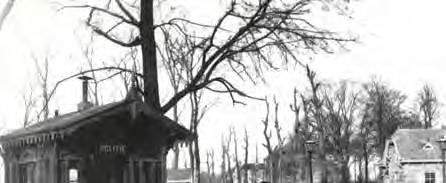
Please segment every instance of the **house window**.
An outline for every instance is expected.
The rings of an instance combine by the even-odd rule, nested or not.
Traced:
[[[433,148],[433,147],[430,143],[426,143],[423,147],[422,149],[425,150],[432,150]]]
[[[35,163],[24,163],[19,165],[19,183],[32,183],[36,182],[34,180]]]
[[[79,181],[78,170],[74,168],[70,168],[72,169],[69,169],[69,183],[78,183]]]
[[[435,172],[426,172],[425,175],[425,183],[435,183]]]

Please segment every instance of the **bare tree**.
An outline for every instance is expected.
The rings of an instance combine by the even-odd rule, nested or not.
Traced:
[[[278,181],[279,177],[279,170],[278,163],[280,158],[279,155],[280,155],[276,150],[275,152],[276,148],[271,144],[272,131],[268,129],[269,119],[269,103],[267,99],[265,99],[266,109],[266,115],[264,120],[262,121],[264,126],[263,131],[263,135],[265,139],[265,143],[263,145],[266,149],[268,153],[268,156],[266,160],[267,162],[267,175],[269,176],[270,182],[276,183]]]
[[[212,180],[216,180],[215,167],[215,158],[214,149],[212,149],[210,153],[211,159],[211,176]]]
[[[439,102],[435,93],[432,87],[427,84],[425,84],[422,89],[422,90],[418,92],[418,98],[417,102],[419,107],[420,115],[424,124],[425,129],[430,128],[433,126],[433,122],[438,118],[439,114]]]
[[[214,71],[227,65],[239,76],[245,76],[249,78],[253,76],[261,76],[263,68],[275,68],[272,61],[277,59],[269,59],[268,53],[276,52],[286,61],[293,61],[300,63],[294,50],[331,51],[330,44],[354,40],[349,38],[345,39],[334,33],[318,28],[307,20],[305,16],[315,0],[303,0],[288,2],[269,0],[259,0],[257,4],[246,1],[232,1],[226,10],[214,25],[206,25],[183,18],[176,17],[156,25],[153,17],[156,11],[153,7],[154,0],[140,1],[139,6],[133,3],[125,3],[121,0],[113,1],[109,1],[102,6],[85,5],[73,6],[67,6],[63,8],[89,8],[90,12],[85,23],[97,34],[114,43],[124,47],[141,47],[144,86],[143,93],[146,103],[156,109],[165,112],[172,108],[179,101],[190,93],[214,85],[212,91],[229,93],[235,103],[239,102],[233,95],[249,96],[238,89],[222,75]],[[194,63],[193,77],[188,80],[175,95],[170,98],[165,104],[161,105],[159,98],[157,58],[157,45],[155,37],[161,38],[166,31],[171,33],[167,39],[190,43],[186,47],[193,56],[185,58],[183,62]],[[126,28],[130,30],[138,30],[139,36],[126,36],[131,40],[123,42],[116,33]],[[108,28],[95,21],[100,15],[114,18],[117,23]],[[189,31],[186,27],[196,30],[200,30],[200,36],[195,35],[193,30]],[[215,83],[221,85],[220,89],[215,89]],[[117,6],[109,6],[112,2]],[[116,10],[110,7],[118,7]],[[133,14],[139,13],[139,17]],[[228,26],[230,24],[240,26]],[[157,30],[162,32],[158,35]]]
[[[204,116],[213,104],[214,103],[203,105],[202,101],[203,91],[195,91],[197,92],[192,92],[190,95],[191,117],[190,126],[190,130],[194,135],[194,139],[193,139],[189,148],[191,163],[193,169],[194,177],[195,182],[199,183],[200,179],[200,161],[199,140],[198,127]],[[191,162],[193,161],[194,163]]]
[[[266,109],[266,113],[265,118],[262,122],[264,126],[263,131],[263,135],[265,139],[265,143],[263,145],[266,149],[269,155],[273,153],[273,148],[271,144],[271,137],[272,133],[271,132],[268,128],[269,118],[269,103],[267,99],[265,99]]]
[[[225,139],[222,135],[222,167],[221,165],[222,170],[222,174],[221,176],[224,183],[233,183],[233,171],[231,163],[230,146],[232,139],[232,133],[229,133],[229,135],[227,139]]]
[[[243,173],[244,173],[243,178],[243,183],[248,183],[248,170],[249,170],[247,166],[248,165],[249,145],[249,138],[248,133],[246,127],[244,129],[244,163],[245,169]],[[255,168],[254,169],[254,173],[256,173]],[[257,166],[257,164],[254,165]],[[239,183],[241,183],[240,181]]]
[[[234,151],[235,168],[236,173],[237,183],[241,183],[241,175],[240,162],[238,156],[238,141],[236,133],[234,127],[231,127],[230,130],[230,134],[231,132],[233,137]]]
[[[307,99],[309,102],[308,108],[309,116],[312,116],[312,121],[308,122],[317,131],[318,143],[319,147],[318,152],[320,162],[326,162],[326,141],[327,139],[325,117],[323,111],[323,102],[324,104],[323,98],[319,95],[321,95],[321,87],[322,83],[316,80],[316,73],[310,69],[310,68],[307,64],[306,69],[306,73],[307,79],[310,85],[311,96]],[[321,172],[321,183],[328,183],[328,175],[327,177],[328,171],[327,166],[323,166]]]
[[[331,92],[326,91],[324,98],[324,106],[327,111],[327,121],[326,121],[328,128],[326,129],[328,137],[328,149],[331,149],[331,153],[338,162],[340,162],[341,168],[341,177],[343,182],[350,182],[350,169],[349,165],[351,156],[351,152],[352,148],[351,143],[351,138],[354,132],[354,123],[355,123],[358,111],[360,108],[358,100],[359,93],[350,90],[345,82],[340,85],[340,87]]]
[[[281,148],[283,145],[284,140],[281,135],[281,129],[278,118],[279,114],[278,112],[279,110],[279,104],[276,99],[275,96],[273,100],[274,102],[274,127],[276,131],[276,135],[278,143],[278,148]]]
[[[293,101],[290,105],[290,108],[294,115],[294,130],[291,138],[290,138],[292,145],[292,152],[294,155],[290,158],[292,162],[288,163],[291,166],[288,166],[288,171],[294,172],[296,175],[300,174],[300,177],[294,176],[292,178],[295,183],[299,179],[304,180],[308,179],[308,172],[306,168],[302,168],[302,160],[303,159],[298,156],[306,153],[305,147],[305,143],[308,139],[312,139],[313,135],[316,131],[313,127],[314,120],[312,119],[311,112],[311,107],[310,100],[306,98],[303,94],[301,94],[294,88],[293,95]]]
[[[24,115],[23,126],[27,126],[33,121],[37,121],[37,122],[41,121],[41,117],[43,117],[43,120],[47,120],[49,117],[49,106],[50,98],[48,90],[49,76],[49,57],[47,54],[44,59],[39,59],[34,54],[30,54],[31,58],[35,65],[36,73],[36,78],[38,85],[38,90],[40,90],[40,94],[38,95],[35,94],[34,90],[36,90],[35,86],[30,84],[29,87],[22,92],[22,97],[24,104]],[[31,115],[34,113],[36,115]]]
[[[305,141],[313,137],[316,130],[313,127],[315,122],[310,118],[312,118],[310,113],[311,109],[310,101],[303,95],[298,92],[296,88],[293,91],[293,102],[290,106],[290,110],[294,113],[294,125],[293,138],[291,138],[295,148],[294,151],[297,153],[305,153],[304,144]]]
[[[182,75],[186,67],[189,71],[190,66],[185,64],[181,65],[181,63],[184,63],[183,59],[187,56],[186,50],[184,50],[185,47],[181,45],[175,45],[179,43],[173,43],[168,38],[170,37],[168,32],[164,32],[165,36],[166,40],[165,39],[166,44],[164,44],[162,48],[158,45],[158,51],[166,53],[167,54],[160,54],[163,65],[167,73],[174,95],[178,94],[181,84],[181,82],[185,80]],[[177,145],[173,147],[174,155],[173,166],[175,170],[178,166],[178,159],[180,151]],[[172,110],[173,114],[173,120],[179,122],[179,115],[178,106],[179,105],[175,104]],[[187,73],[187,78],[191,77],[192,72]]]
[[[94,50],[93,45],[91,40],[90,42],[85,45],[85,47],[82,47],[81,45],[81,50],[86,62],[87,62],[90,71],[94,69]],[[98,78],[96,74],[97,73],[96,71],[92,71],[91,74],[92,81],[93,83],[93,87],[89,87],[90,91],[88,91],[92,94],[94,102],[95,105],[99,105],[99,97],[98,86],[100,81],[98,81]]]
[[[365,105],[363,110],[367,112],[366,118],[367,116],[366,122],[370,123],[373,130],[372,132],[376,132],[375,138],[373,142],[374,149],[381,158],[384,148],[385,144],[385,140],[391,136],[395,132],[398,127],[402,125],[402,118],[405,111],[402,108],[402,106],[407,97],[399,91],[391,88],[384,83],[378,80],[373,80],[363,86],[366,93],[365,100],[364,98]]]
[[[36,99],[33,93],[33,89],[30,85],[30,88],[27,90],[22,92],[22,98],[24,106],[23,123],[23,127],[25,127],[29,125],[31,121],[30,116],[33,110],[36,106]]]
[[[39,62],[39,60],[36,56],[32,55],[32,57],[34,61],[37,73],[38,78],[38,82],[40,86],[41,92],[42,107],[43,115],[43,120],[44,120],[48,119],[49,113],[49,105],[48,107],[50,100],[48,90],[48,84],[49,64],[49,60],[48,56],[45,57],[42,66]],[[41,119],[40,118],[40,112],[37,117],[37,120]]]
[[[225,139],[224,141],[224,137],[222,134],[221,140],[222,152],[222,156],[221,160],[222,158],[221,167],[221,179],[222,183],[226,183],[227,182],[226,179],[227,174],[226,169],[226,158],[227,150],[228,150],[226,146]]]
[[[138,49],[134,47],[132,47],[125,57],[115,60],[115,66],[120,68],[124,68],[128,70],[131,70],[129,69],[130,67],[133,72],[120,71],[116,73],[120,74],[119,75],[125,90],[125,93],[122,95],[125,96],[129,91],[129,87],[130,89],[131,82],[136,81],[139,83],[138,78],[135,77],[136,73],[140,70],[140,65],[138,59]],[[127,63],[130,61],[132,63]]]
[[[207,151],[206,154],[206,158],[207,172],[207,176],[209,183],[213,182],[213,177],[211,176],[212,174],[212,164],[213,164],[212,160],[213,162],[212,157],[213,159],[212,155],[213,151],[212,153],[213,149],[212,151]]]
[[[386,139],[390,137],[397,129],[402,127],[407,128],[420,127],[421,125],[419,120],[417,119],[402,107],[407,97],[401,91],[391,88],[385,83],[374,78],[373,80],[365,84],[363,89],[365,94],[361,99],[362,105],[362,109],[360,128],[360,140],[364,143],[361,142],[364,161],[364,177],[366,182],[368,182],[369,174],[368,165],[369,167],[369,159],[372,153],[381,158],[384,150]]]
[[[260,0],[256,3],[248,1],[231,1],[225,11],[213,25],[208,25],[183,18],[176,17],[155,25],[154,15],[157,11],[154,7],[154,0],[142,0],[135,3],[116,0],[114,1],[107,1],[102,5],[83,5],[67,6],[63,8],[86,8],[90,10],[86,19],[86,24],[98,35],[122,47],[139,47],[142,61],[142,73],[134,74],[143,79],[142,93],[146,104],[156,110],[165,113],[171,109],[181,100],[189,95],[192,102],[196,100],[198,91],[204,89],[214,92],[228,94],[234,103],[243,103],[236,98],[237,96],[253,98],[235,86],[228,75],[223,72],[215,72],[221,69],[226,69],[242,79],[246,78],[253,80],[263,76],[264,69],[277,69],[276,65],[282,64],[270,58],[281,58],[280,61],[301,64],[296,52],[333,52],[332,46],[354,40],[318,27],[309,21],[307,16],[318,1],[314,0],[283,1],[273,0]],[[182,57],[179,67],[188,69],[181,74],[186,80],[164,105],[160,103],[158,78],[158,59],[166,56],[156,56],[160,54],[166,55],[174,51],[157,51],[158,45],[169,44],[173,47],[171,43],[176,43],[184,48],[186,56]],[[88,72],[104,70],[115,70],[131,73],[135,71],[114,66],[107,66],[77,73],[79,75]],[[199,162],[198,143],[198,137],[194,142],[195,160]],[[112,25],[98,21],[103,16],[107,16],[113,20]],[[56,83],[55,88],[62,82],[77,75],[72,75]],[[124,29],[129,30],[129,35],[122,35]],[[196,131],[198,125],[194,124],[191,129]],[[54,92],[54,88],[50,93],[50,98]],[[135,37],[133,32],[139,32]],[[201,33],[196,35],[197,29]],[[198,162],[195,167],[200,167]]]
[[[258,158],[258,145],[256,142],[255,151],[255,164],[257,165],[259,163]],[[255,167],[254,171],[255,173],[253,177],[252,183],[253,182],[257,182],[257,167]],[[262,178],[265,179],[265,176],[264,178],[265,173],[263,173]]]
[[[228,183],[234,183],[233,174],[233,169],[231,163],[231,161],[232,157],[231,159],[230,149],[231,139],[232,137],[230,132],[229,138],[228,136],[226,147],[226,149],[225,153],[226,151],[227,168],[227,173]]]

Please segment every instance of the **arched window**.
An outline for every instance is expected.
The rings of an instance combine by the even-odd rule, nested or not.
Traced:
[[[423,146],[423,150],[432,150],[433,148],[433,147],[430,143],[427,143]]]
[[[79,181],[78,170],[75,168],[70,168],[69,171],[69,183],[78,183]]]

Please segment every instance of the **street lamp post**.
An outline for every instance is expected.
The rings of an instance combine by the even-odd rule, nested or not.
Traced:
[[[442,154],[442,171],[443,183],[446,183],[445,165],[445,158],[446,142],[446,136],[444,135],[438,140],[436,141],[439,143],[441,152]]]
[[[305,142],[305,146],[309,156],[309,161],[310,177],[310,183],[313,183],[312,161],[312,154],[314,150],[314,146],[316,143],[316,142],[312,140],[308,140]]]

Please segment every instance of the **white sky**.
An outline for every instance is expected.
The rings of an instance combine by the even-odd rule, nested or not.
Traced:
[[[372,75],[377,75],[393,87],[402,91],[409,96],[409,100],[414,100],[415,93],[426,82],[432,84],[438,95],[441,102],[446,101],[446,83],[442,81],[446,75],[444,71],[446,57],[443,50],[446,39],[446,26],[442,20],[446,15],[446,1],[441,0],[361,0],[353,3],[353,18],[348,24],[342,21],[338,22],[329,17],[321,19],[321,23],[326,23],[341,29],[348,29],[361,36],[361,43],[351,46],[349,51],[341,51],[334,55],[316,56],[310,63],[322,79],[333,81],[348,79],[355,81],[368,81]],[[25,89],[28,81],[35,81],[34,64],[30,57],[31,53],[42,56],[47,52],[51,59],[51,74],[54,79],[53,83],[67,75],[77,72],[85,63],[80,55],[78,41],[74,34],[79,35],[82,29],[83,22],[78,18],[84,16],[71,11],[60,13],[54,11],[54,4],[46,0],[16,0],[17,2],[0,33],[0,120],[3,132],[20,126],[23,114],[23,103],[19,94]],[[200,135],[203,152],[212,147],[220,149],[220,136],[232,124],[241,132],[245,125],[252,136],[261,141],[261,125],[260,120],[264,118],[264,110],[263,103],[249,100],[247,106],[234,106],[229,102],[223,99],[217,107],[213,108],[201,124]],[[284,109],[282,120],[284,131],[290,130],[292,126],[291,114],[287,110],[291,99],[292,89],[299,86],[304,78],[303,70],[278,73],[268,73],[267,77],[272,78],[266,86],[258,86],[254,88],[246,88],[259,96],[276,94],[281,102]],[[54,103],[51,110],[58,109],[64,113],[74,110],[80,96],[80,85],[78,81],[71,81],[63,86],[57,96],[59,100]],[[212,17],[219,4],[203,6],[204,0],[197,0],[183,8],[194,17]],[[103,49],[119,49],[111,45],[104,45]],[[444,118],[446,108],[442,108],[441,122]],[[0,7],[4,6],[5,1],[0,1]],[[259,151],[263,149],[259,144]],[[100,58],[106,59],[107,55]]]

